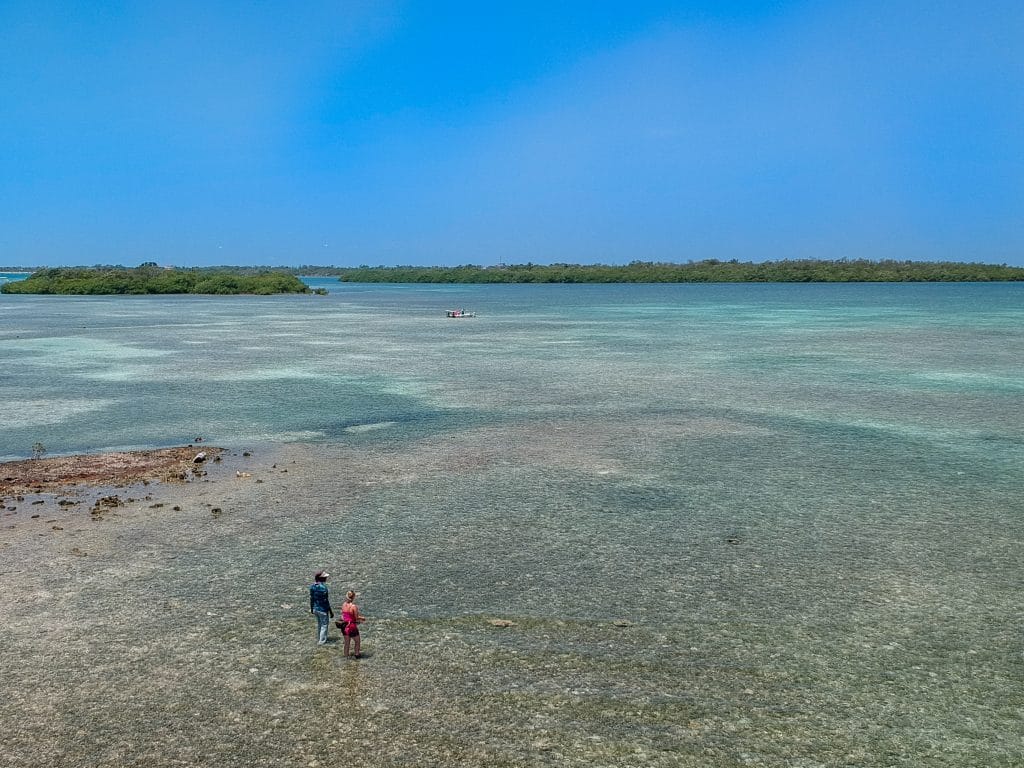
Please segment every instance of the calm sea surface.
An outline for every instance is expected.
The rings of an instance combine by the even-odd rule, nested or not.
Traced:
[[[256,441],[358,442],[408,439],[482,426],[556,418],[595,418],[614,426],[637,420],[722,420],[748,432],[767,432],[818,461],[831,457],[843,473],[859,473],[859,459],[882,452],[933,462],[958,462],[998,479],[1020,463],[1024,428],[1024,285],[756,285],[417,287],[344,285],[322,280],[333,288],[329,297],[0,297],[0,399],[4,412],[0,458],[25,457],[39,440],[53,453],[179,444],[197,435],[232,445]],[[476,319],[446,320],[442,311],[453,306],[475,310]],[[790,461],[773,450],[753,453],[757,464]],[[380,430],[352,431],[359,426],[378,425]]]
[[[204,609],[177,622],[203,638],[226,593],[267,615],[258,653],[226,628],[218,638],[247,648],[249,661],[219,660],[245,670],[251,732],[279,729],[261,745],[268,760],[325,759],[303,741],[309,692],[334,675],[346,686],[332,718],[356,703],[369,765],[791,765],[1019,765],[1024,758],[1022,618],[1024,578],[1024,284],[457,286],[372,286],[313,281],[331,288],[327,297],[0,297],[0,459],[25,458],[38,441],[52,454],[185,444],[196,437],[235,450],[278,451],[295,464],[290,485],[237,496],[253,524],[220,535],[213,550],[183,528],[167,530],[178,546],[149,544],[163,571],[136,577],[162,601],[181,600]],[[356,583],[377,625],[367,633],[378,649],[357,678],[337,660],[306,665],[312,629],[300,613],[306,573],[324,563],[341,574],[336,589]],[[238,730],[218,713],[233,691],[211,669],[180,666],[195,648],[168,626],[168,638],[149,652],[206,691],[211,711],[190,700],[165,718],[195,729],[200,746]],[[80,600],[117,612],[118,588],[98,585]],[[109,676],[132,681],[133,670],[110,656]],[[79,692],[80,721],[103,697]],[[283,652],[271,650],[297,623],[299,638]],[[475,319],[445,319],[445,308],[476,311]],[[485,624],[496,615],[516,622],[504,631]],[[141,724],[134,743],[145,744],[154,725]],[[75,759],[100,758],[85,742]],[[277,666],[276,683],[253,671]],[[187,762],[187,744],[171,750]]]

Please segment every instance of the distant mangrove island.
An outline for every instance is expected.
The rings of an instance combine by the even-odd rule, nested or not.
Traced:
[[[294,266],[217,266],[184,268],[161,267],[151,262],[132,268],[112,266],[37,269],[25,280],[13,280],[0,286],[3,293],[64,294],[233,294],[326,293],[322,288],[309,288],[299,277],[334,277],[346,283],[434,283],[463,284],[538,283],[609,283],[916,282],[991,282],[1024,281],[1024,267],[964,262],[939,262],[855,259],[825,260],[812,259],[746,262],[709,259],[677,263],[635,261],[625,265],[535,264],[517,264],[442,266],[375,266],[343,267],[310,265]],[[29,272],[26,268],[8,268],[12,272]]]
[[[366,283],[726,283],[749,282],[980,282],[1024,280],[1024,267],[952,262],[842,260],[788,260],[757,263],[709,259],[682,264],[635,261],[627,265],[526,264],[485,267],[473,265],[450,267],[417,267],[413,266],[337,268],[299,267],[298,273],[310,276],[337,276],[341,282]]]
[[[182,294],[209,294],[222,295],[241,294],[264,295],[292,293],[327,293],[322,289],[312,289],[291,272],[280,270],[181,269],[160,267],[153,263],[146,263],[136,268],[114,267],[68,268],[50,268],[38,270],[25,279],[7,282],[0,286],[0,292],[11,294],[107,295]]]

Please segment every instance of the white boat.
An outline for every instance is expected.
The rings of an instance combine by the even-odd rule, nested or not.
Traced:
[[[471,318],[476,317],[476,312],[468,312],[463,309],[459,309],[457,310],[446,310],[446,316],[449,318]]]

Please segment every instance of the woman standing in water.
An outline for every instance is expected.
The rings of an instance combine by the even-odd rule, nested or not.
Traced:
[[[344,637],[344,655],[349,656],[351,638],[355,639],[354,658],[360,658],[360,634],[358,624],[365,621],[354,601],[356,597],[356,592],[349,590],[346,596],[346,601],[342,606],[342,618],[338,623]]]

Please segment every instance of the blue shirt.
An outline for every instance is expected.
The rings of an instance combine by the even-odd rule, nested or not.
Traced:
[[[310,586],[310,610],[330,614],[332,611],[329,601],[328,589],[325,583],[317,582]]]

